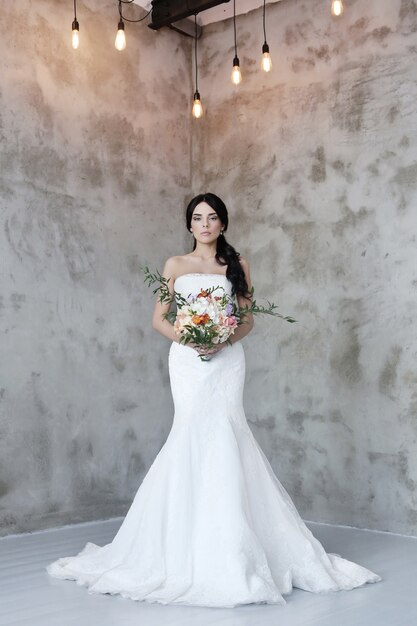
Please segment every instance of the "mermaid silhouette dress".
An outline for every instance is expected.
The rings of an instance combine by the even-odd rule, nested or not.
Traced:
[[[281,484],[249,428],[242,403],[245,372],[245,354],[240,340],[203,362],[191,347],[173,342],[169,351],[169,375],[175,410],[172,426],[167,438],[139,487],[124,520],[111,543],[101,546],[88,542],[79,554],[60,558],[46,566],[46,570],[52,577],[72,580],[88,588],[89,593],[116,594],[139,601],[211,607],[232,607],[251,603],[286,604],[284,594],[290,594],[294,587],[315,593],[352,589],[382,580],[381,576],[336,554],[327,553],[302,520],[287,492]],[[184,274],[175,280],[175,290],[185,296],[202,288],[221,287],[231,293],[231,283],[225,276],[218,274]]]

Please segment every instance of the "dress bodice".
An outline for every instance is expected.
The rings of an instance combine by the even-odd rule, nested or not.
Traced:
[[[232,289],[232,283],[224,274],[198,273],[187,273],[177,277],[174,282],[174,287],[175,291],[185,298],[192,293],[198,293],[199,290],[203,288],[216,287],[222,287],[230,296]]]

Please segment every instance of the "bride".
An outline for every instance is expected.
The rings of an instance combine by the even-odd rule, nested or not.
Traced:
[[[45,568],[55,578],[75,580],[77,584],[86,586],[89,593],[106,593],[149,602],[217,607],[232,607],[250,603],[287,604],[284,598],[294,587],[315,593],[346,590],[382,580],[381,576],[336,554],[327,553],[302,520],[289,495],[279,481],[248,425],[242,402],[245,371],[245,355],[241,340],[254,326],[250,313],[231,337],[231,344],[224,343],[207,350],[193,344],[182,345],[170,322],[163,316],[170,306],[156,301],[152,327],[172,341],[169,351],[169,372],[175,412],[169,435],[139,487],[123,522],[112,542],[101,547],[89,541],[78,555],[59,558]],[[172,257],[166,261],[162,274],[168,281],[170,293],[178,292],[184,297],[203,288],[223,288],[243,306],[250,302],[251,283],[249,265],[226,240],[224,234],[228,226],[228,214],[224,202],[213,193],[197,195],[187,206],[186,223],[194,238],[194,248],[189,254]],[[197,354],[211,354],[210,361],[202,361]]]

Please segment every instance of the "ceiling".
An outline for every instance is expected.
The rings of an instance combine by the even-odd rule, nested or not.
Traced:
[[[220,21],[233,17],[233,0],[230,0],[229,2],[215,6],[198,14],[197,21],[201,26]],[[238,0],[236,3],[236,15],[247,13],[262,6],[263,6],[263,0]],[[134,0],[134,3],[137,4],[148,11],[151,9],[151,0]],[[267,4],[281,1],[283,0],[267,0]]]

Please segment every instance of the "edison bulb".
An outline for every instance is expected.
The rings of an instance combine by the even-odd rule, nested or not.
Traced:
[[[262,54],[261,65],[262,69],[266,72],[270,71],[272,67],[272,63],[271,58],[269,52],[266,52]]]
[[[74,20],[72,24],[72,46],[74,50],[78,49],[79,45],[79,24],[77,20]]]
[[[193,103],[192,114],[197,119],[203,116],[203,109],[200,98],[200,94],[197,90],[194,95],[194,99]]]
[[[198,118],[202,117],[203,113],[203,110],[202,105],[200,100],[194,100],[192,112],[193,116],[198,119]]]
[[[335,16],[340,16],[343,12],[344,9],[342,0],[332,0],[331,13]]]
[[[234,65],[233,68],[231,76],[231,79],[234,84],[237,85],[241,82],[242,78],[240,69],[239,65]]]
[[[115,40],[115,46],[117,50],[121,51],[125,49],[126,47],[126,39],[124,29],[124,24],[121,20],[118,25],[118,29],[117,34]]]
[[[78,49],[79,45],[79,31],[77,30],[73,30],[72,33],[72,46],[74,50]]]
[[[272,67],[272,63],[269,50],[269,46],[266,41],[265,41],[262,47],[262,49],[261,68],[266,72],[270,71]]]

